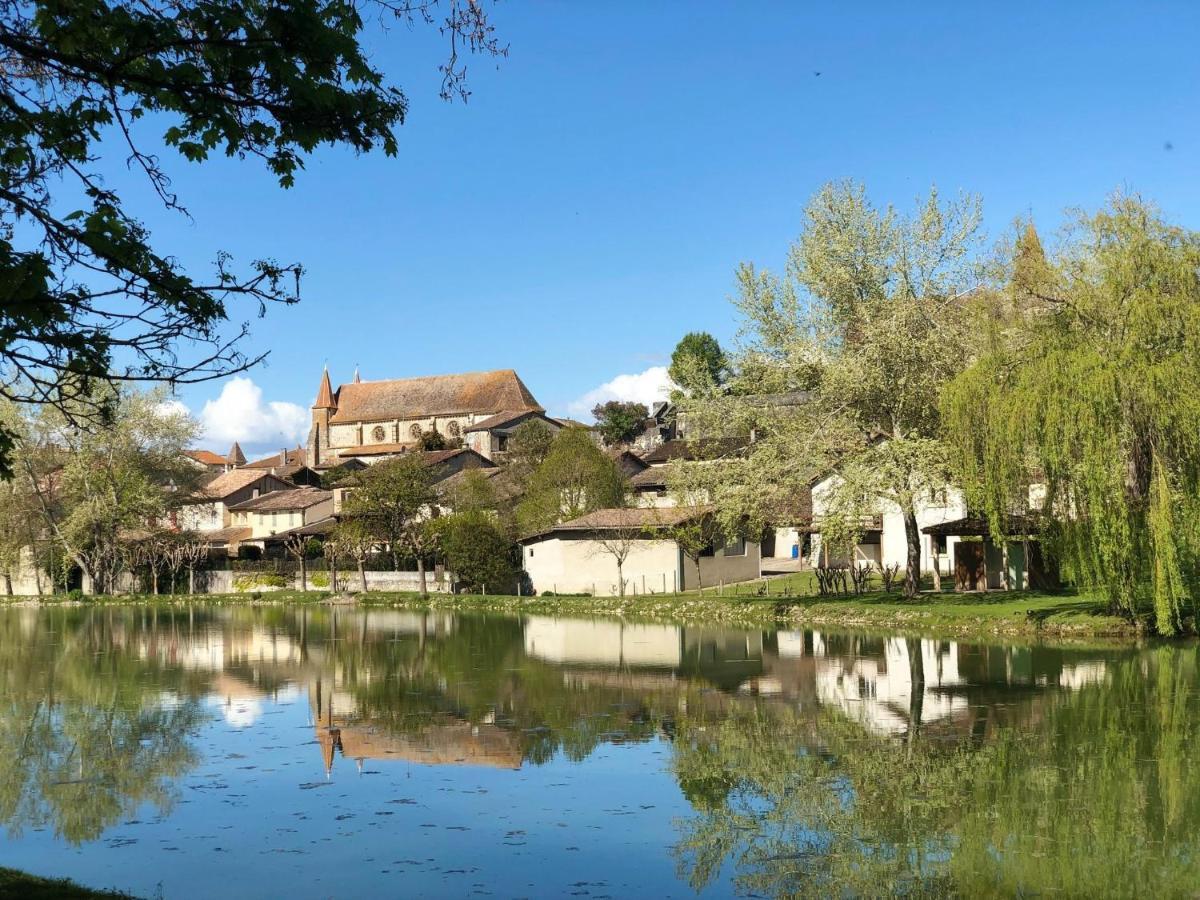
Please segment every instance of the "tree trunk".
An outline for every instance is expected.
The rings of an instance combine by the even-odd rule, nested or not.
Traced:
[[[428,592],[424,559],[422,555],[418,552],[417,557],[417,565],[420,596],[425,600],[428,596]]]
[[[623,577],[623,563],[618,558],[617,562],[618,582],[618,596],[622,598],[625,596],[625,585]]]
[[[368,592],[365,565],[365,559],[359,558],[357,562],[360,577],[362,593]]]
[[[13,587],[11,573],[7,571],[4,573],[5,589],[6,596],[13,596]]]
[[[151,568],[152,594],[156,597],[159,593],[159,581],[157,568],[152,565]]]
[[[920,545],[921,536],[915,512],[911,509],[904,512],[904,516],[907,545],[907,557],[904,592],[906,599],[913,599],[918,595],[920,587],[920,566],[921,562]]]
[[[307,578],[306,561],[302,553],[299,560],[301,579],[301,586],[302,592],[307,592]]]
[[[697,585],[700,596],[703,596],[703,588],[701,568],[698,556],[694,561],[697,577]]]
[[[195,567],[194,564],[189,567],[189,596],[195,596]]]

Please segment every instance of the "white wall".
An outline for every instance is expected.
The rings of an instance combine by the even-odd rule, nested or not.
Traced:
[[[616,562],[612,555],[603,551],[599,543],[584,537],[567,537],[553,536],[526,544],[522,549],[525,569],[536,592],[581,593],[609,596],[619,594]],[[639,539],[622,566],[627,593],[643,592],[643,578],[646,592],[674,591],[679,572],[679,553],[676,544],[669,540]]]
[[[871,561],[876,565],[907,565],[907,539],[903,514],[896,504],[886,501],[880,503],[876,510],[882,521],[882,533],[879,545],[858,545],[855,556],[857,562]],[[939,495],[927,498],[917,506],[918,529],[965,517],[966,509],[962,493],[956,488],[947,486]],[[812,488],[813,513],[819,529],[819,521],[828,508],[831,492],[841,483],[838,475],[830,475]],[[921,533],[921,571],[933,571],[933,536]],[[942,574],[952,574],[953,545],[958,539],[952,537],[947,540],[947,551],[940,558]],[[811,559],[820,560],[821,535],[813,534]]]

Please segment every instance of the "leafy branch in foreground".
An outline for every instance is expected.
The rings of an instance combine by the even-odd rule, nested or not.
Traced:
[[[369,63],[360,42],[366,8],[399,23],[436,23],[450,45],[441,92],[444,97],[467,97],[462,51],[503,56],[483,5],[472,0],[446,0],[444,20],[436,21],[437,0],[362,2],[299,0],[283,5],[267,0],[144,0],[0,0],[0,396],[19,403],[49,404],[72,417],[73,424],[107,424],[113,411],[105,385],[126,381],[150,381],[176,385],[206,381],[250,368],[264,357],[241,349],[249,325],[228,323],[242,305],[261,316],[270,304],[298,301],[301,266],[260,259],[241,270],[222,252],[208,278],[192,277],[173,256],[154,246],[149,232],[104,177],[120,161],[141,176],[166,208],[186,213],[157,150],[170,147],[189,162],[204,162],[214,153],[261,160],[284,188],[291,186],[306,156],[322,145],[345,145],[358,152],[397,152],[395,128],[404,122],[408,99]],[[0,433],[0,476],[11,476],[9,437]]]

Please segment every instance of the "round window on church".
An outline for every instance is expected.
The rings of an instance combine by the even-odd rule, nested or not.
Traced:
[[[461,432],[459,422],[451,420],[447,426],[447,431],[450,436],[456,438],[460,436]]]
[[[422,430],[420,424],[414,423],[410,428],[409,432],[411,437],[418,439],[422,436]]]
[[[382,442],[385,437],[385,431],[382,425],[378,425],[373,428],[372,433],[372,439],[377,442]]]

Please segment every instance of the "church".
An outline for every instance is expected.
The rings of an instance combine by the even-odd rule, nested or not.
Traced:
[[[306,465],[319,471],[354,460],[368,463],[421,448],[423,438],[430,433],[440,434],[448,448],[466,448],[491,462],[507,450],[508,437],[520,425],[534,418],[556,432],[563,424],[548,415],[513,369],[364,382],[356,372],[353,381],[333,388],[327,368],[323,373],[312,410],[312,422],[307,442]]]

